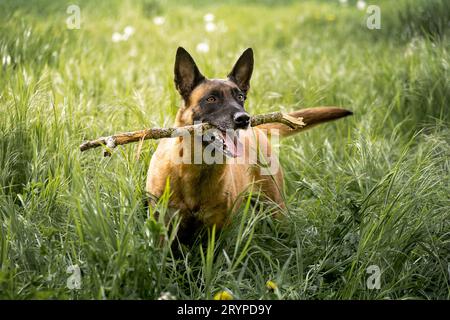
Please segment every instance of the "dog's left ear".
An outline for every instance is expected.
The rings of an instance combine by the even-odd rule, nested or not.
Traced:
[[[250,87],[250,80],[252,75],[254,62],[253,54],[253,50],[251,48],[247,48],[239,58],[235,64],[232,70],[228,75],[228,79],[233,82],[237,84],[240,89],[246,94]]]

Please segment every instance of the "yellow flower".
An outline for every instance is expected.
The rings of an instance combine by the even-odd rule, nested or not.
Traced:
[[[231,292],[232,291],[226,290],[222,290],[224,291],[219,291],[219,292],[215,294],[213,300],[233,300],[234,298]]]
[[[276,283],[270,280],[269,279],[266,283],[266,287],[270,290],[276,291],[275,290],[278,288]]]

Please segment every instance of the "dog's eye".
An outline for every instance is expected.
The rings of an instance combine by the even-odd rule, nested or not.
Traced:
[[[237,97],[238,100],[242,102],[245,101],[245,96],[242,94],[238,94]]]
[[[206,100],[206,102],[211,103],[213,103],[217,101],[217,98],[214,96],[209,96]]]

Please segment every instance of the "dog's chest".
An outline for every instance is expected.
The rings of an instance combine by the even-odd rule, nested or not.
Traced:
[[[242,187],[235,186],[230,178],[236,176],[228,171],[234,168],[211,166],[211,168],[202,168],[202,170],[196,170],[197,168],[191,168],[182,170],[182,174],[178,175],[178,181],[173,186],[172,205],[179,208],[185,208],[181,214],[192,214],[207,225],[217,224],[222,225],[227,216],[231,211]]]

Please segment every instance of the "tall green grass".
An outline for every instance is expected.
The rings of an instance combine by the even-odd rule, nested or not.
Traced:
[[[337,1],[227,2],[221,5],[199,0],[189,6],[179,1],[81,1],[81,30],[66,29],[66,2],[38,1],[2,1],[0,27],[0,173],[0,298],[13,299],[156,299],[165,291],[180,299],[210,299],[219,290],[229,290],[237,299],[450,299],[450,226],[449,33],[449,8],[446,1],[380,1],[382,30],[368,30],[365,26],[365,12],[356,9],[354,1],[343,7]],[[100,152],[79,153],[78,146],[82,140],[118,131],[172,124],[180,100],[174,89],[172,75],[175,49],[180,45],[192,52],[202,71],[209,77],[224,77],[243,48],[251,46],[255,50],[256,66],[247,108],[251,113],[324,105],[339,105],[355,111],[353,117],[320,127],[283,142],[280,157],[284,168],[288,214],[281,222],[270,217],[271,205],[263,201],[251,202],[259,195],[251,193],[228,229],[221,232],[209,230],[190,247],[178,246],[173,232],[146,212],[143,206],[146,169],[157,142],[146,142],[139,161],[134,146],[119,148],[111,158],[102,158]],[[67,267],[78,264],[83,275],[80,290],[67,289]],[[382,272],[380,290],[367,289],[368,267],[376,264]],[[204,30],[203,14],[213,12],[220,31],[209,33]],[[121,32],[130,24],[136,31],[127,41],[112,43],[112,32]],[[198,42],[208,42],[211,50],[206,54],[195,50]],[[157,206],[164,214],[170,189]],[[266,288],[266,280],[273,280],[279,287],[274,292]],[[158,14],[167,20],[160,27],[151,20]]]

